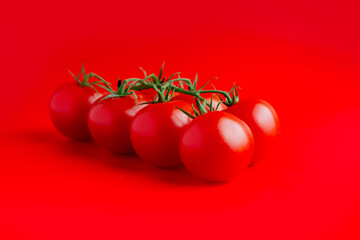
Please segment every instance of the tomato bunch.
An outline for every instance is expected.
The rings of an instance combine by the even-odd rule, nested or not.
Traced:
[[[230,180],[250,165],[254,165],[269,155],[275,147],[280,132],[278,115],[269,103],[261,99],[252,98],[240,99],[238,89],[235,85],[229,92],[220,90],[204,90],[205,85],[197,88],[197,75],[194,80],[182,78],[176,73],[167,78],[163,77],[163,67],[158,75],[154,74],[149,75],[142,69],[144,77],[119,80],[115,91],[108,82],[95,73],[86,73],[83,66],[78,77],[72,74],[77,83],[68,83],[61,86],[55,91],[50,101],[50,114],[53,124],[60,133],[74,140],[93,140],[100,146],[112,152],[119,154],[131,154],[135,153],[146,162],[157,167],[167,168],[179,166],[183,164],[190,173],[199,178],[209,181],[222,182]]]

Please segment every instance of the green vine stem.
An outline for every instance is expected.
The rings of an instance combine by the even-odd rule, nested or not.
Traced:
[[[199,94],[206,93],[212,93],[219,94],[223,95],[226,99],[226,101],[222,101],[225,105],[230,104],[232,105],[235,104],[235,103],[228,93],[226,91],[216,90],[203,90],[199,91]],[[221,97],[219,95],[219,97],[221,101]]]
[[[83,63],[80,72],[76,77],[71,71],[70,73],[76,80],[80,86],[91,87],[97,91],[97,89],[93,86],[97,86],[108,91],[110,94],[103,98],[102,100],[107,98],[127,96],[127,95],[134,94],[137,99],[135,91],[140,91],[146,89],[154,89],[158,94],[158,102],[164,102],[168,101],[173,97],[175,92],[176,92],[192,96],[195,98],[196,104],[199,110],[199,114],[202,114],[206,112],[205,108],[200,106],[208,105],[210,109],[213,109],[212,102],[209,104],[201,95],[205,93],[210,93],[217,94],[220,100],[218,105],[222,103],[228,106],[230,106],[238,102],[239,98],[238,87],[234,85],[230,92],[223,91],[215,89],[211,90],[202,90],[211,80],[207,81],[204,85],[197,89],[198,78],[197,73],[193,82],[187,78],[181,78],[179,73],[177,72],[173,74],[167,79],[163,77],[163,73],[164,63],[162,66],[158,76],[154,73],[147,75],[146,71],[142,68],[139,69],[144,73],[144,78],[129,78],[122,81],[119,79],[116,91],[112,90],[111,84],[100,76],[91,72],[87,74]],[[96,78],[98,81],[90,81],[91,78]],[[184,87],[183,83],[187,86],[188,90]],[[81,82],[80,80],[81,74],[83,77]],[[177,74],[178,78],[173,79]],[[220,96],[221,94],[225,99],[225,100]],[[178,82],[178,86],[174,84]],[[201,100],[203,104],[200,103]]]
[[[218,95],[222,103],[223,103],[227,106],[230,106],[238,102],[238,98],[236,94],[233,94],[233,99],[228,92],[214,89],[215,90],[202,90],[203,86],[198,90],[196,90],[196,82],[193,83],[190,79],[184,78],[179,78],[171,80],[170,81],[170,77],[165,83],[146,82],[143,78],[142,80],[138,79],[138,83],[131,87],[131,90],[138,90],[138,91],[151,88],[155,89],[158,93],[162,101],[166,101],[166,99],[163,99],[161,95],[163,95],[166,89],[171,86],[172,91],[192,96],[199,100],[204,101],[205,99],[200,94],[207,93],[213,93]],[[175,86],[174,83],[176,82],[180,82],[180,84],[185,83],[189,88],[189,90],[184,89],[186,88]],[[219,94],[226,98],[225,102],[219,95]],[[235,87],[233,89],[237,91]],[[158,78],[155,76],[156,80]],[[177,75],[173,74],[172,76]]]

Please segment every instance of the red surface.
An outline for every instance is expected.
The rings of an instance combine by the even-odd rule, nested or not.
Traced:
[[[65,239],[148,238],[167,239],[171,238],[232,239],[359,239],[360,235],[358,228],[360,191],[360,165],[359,136],[360,132],[359,69],[360,64],[359,4],[355,1],[291,1],[279,0],[263,2],[259,0],[244,2],[224,0],[220,2],[170,1],[150,1],[109,2],[38,1],[3,3],[1,9],[1,65],[3,93],[1,97],[0,218],[0,239]],[[230,89],[234,80],[244,88],[244,94],[261,96],[277,109],[282,126],[282,143],[279,155],[247,170],[244,174],[226,184],[207,184],[194,178],[182,168],[167,170],[150,167],[134,156],[118,156],[111,154],[91,143],[73,142],[58,134],[51,124],[47,110],[52,91],[61,84],[72,80],[66,70],[78,71],[84,58],[87,68],[114,82],[119,77],[142,76],[137,66],[142,66],[149,72],[158,71],[162,61],[166,60],[166,74],[181,70],[183,77],[193,77],[198,71],[201,83],[214,76],[220,77],[214,82],[218,88]]]

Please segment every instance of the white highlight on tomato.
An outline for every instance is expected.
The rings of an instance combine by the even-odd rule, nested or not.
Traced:
[[[95,101],[101,97],[102,97],[102,94],[101,94],[97,92],[95,93],[91,96],[89,98],[89,103],[91,103],[91,104],[95,102]]]
[[[255,105],[253,111],[253,116],[254,120],[259,127],[266,133],[270,135],[270,133],[271,135],[276,127],[276,123],[272,113],[268,107],[260,103],[259,103]]]
[[[248,141],[248,137],[246,133],[242,127],[239,123],[231,119],[223,117],[219,121],[218,126],[219,132],[221,136],[226,143],[232,150],[236,151],[240,151],[245,148],[249,144]]]
[[[180,127],[182,127],[190,122],[192,120],[189,117],[178,109],[174,109],[172,112],[171,117],[171,119],[175,125],[175,126]]]

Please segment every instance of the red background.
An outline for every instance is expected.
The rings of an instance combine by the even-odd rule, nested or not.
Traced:
[[[1,93],[0,228],[0,239],[74,239],[136,238],[177,239],[190,238],[213,239],[359,239],[360,162],[359,139],[360,130],[359,69],[360,63],[359,4],[354,1],[284,1],[178,1],[103,1],[30,1],[3,3],[0,9],[2,94]],[[141,76],[138,65],[150,72],[158,71],[162,62],[166,62],[166,74],[181,70],[183,77],[193,77],[197,71],[202,82],[214,76],[220,77],[213,82],[218,88],[229,89],[234,81],[244,89],[244,93],[257,95],[270,102],[278,110],[283,130],[281,150],[278,156],[250,169],[227,184],[207,184],[194,178],[182,168],[167,170],[152,168],[134,156],[117,156],[100,149],[94,143],[73,142],[60,135],[51,124],[47,110],[49,98],[58,85],[72,80],[65,68],[78,72],[84,59],[88,71],[92,71],[113,82],[119,77]]]

